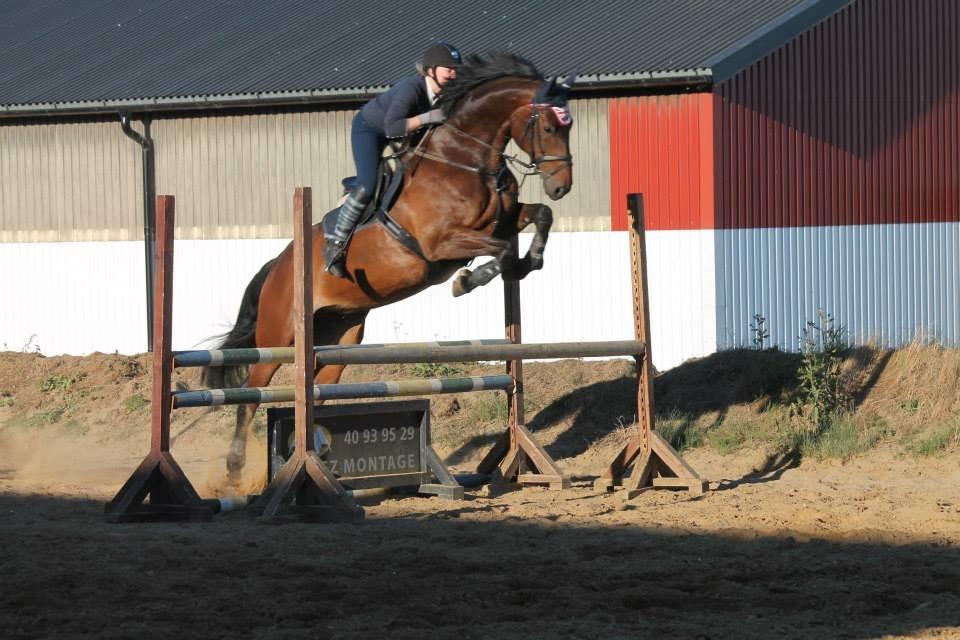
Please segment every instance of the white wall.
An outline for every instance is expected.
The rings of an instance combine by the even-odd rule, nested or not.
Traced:
[[[105,352],[138,353],[146,348],[143,244],[139,242],[108,242],[104,243],[44,243],[0,244],[0,298],[5,302],[0,313],[0,348],[14,351],[39,349],[46,354]],[[522,284],[523,340],[529,342],[616,340],[633,338],[632,304],[627,233],[623,232],[553,233],[547,246],[545,270],[531,274]],[[708,354],[714,350],[713,232],[650,232],[647,239],[654,363],[659,370],[671,367],[692,356]],[[209,337],[227,331],[232,325],[245,286],[258,269],[285,246],[286,240],[177,240],[175,245],[173,349],[201,347]],[[499,278],[486,287],[456,299],[451,296],[449,284],[440,285],[400,303],[370,312],[365,343],[499,337],[503,336],[503,289]],[[532,236],[523,233],[521,247],[525,249]]]

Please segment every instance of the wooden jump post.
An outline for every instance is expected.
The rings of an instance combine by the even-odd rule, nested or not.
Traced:
[[[300,187],[295,190],[294,258],[295,385],[295,450],[264,491],[248,508],[248,513],[269,519],[288,514],[324,521],[356,522],[363,519],[364,512],[321,459],[314,448],[314,418],[313,381],[315,369],[313,341],[312,248],[312,193],[310,187]]]
[[[170,452],[170,426],[172,357],[171,352],[173,278],[173,247],[175,216],[174,196],[156,196],[157,236],[153,250],[155,272],[160,276],[154,281],[153,356],[153,389],[151,409],[151,451],[112,500],[105,505],[105,519],[109,522],[162,521],[169,520],[209,520],[213,513],[211,508],[203,503]],[[143,502],[149,496],[149,502]]]
[[[622,481],[631,465],[632,471],[626,483],[628,501],[645,488],[686,488],[691,494],[700,495],[707,489],[707,483],[688,465],[665,439],[653,430],[654,402],[653,372],[650,333],[649,304],[643,200],[642,194],[629,194],[627,198],[629,229],[635,339],[647,346],[637,358],[638,375],[637,422],[635,433],[602,473],[594,486],[601,490],[611,490]]]

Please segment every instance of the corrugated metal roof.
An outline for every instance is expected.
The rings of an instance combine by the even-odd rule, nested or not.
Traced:
[[[673,78],[710,79],[714,66],[729,60],[756,59],[783,42],[770,40],[791,37],[850,0],[610,0],[600,3],[577,0],[488,0],[479,3],[456,0],[202,0],[2,0],[0,12],[0,113],[37,113],[42,109],[89,110],[127,104],[132,107],[193,101],[235,104],[266,96],[288,101],[362,95],[380,89],[413,70],[413,62],[432,41],[451,41],[466,52],[506,48],[529,57],[549,76],[575,69],[582,80],[598,83],[642,84]]]

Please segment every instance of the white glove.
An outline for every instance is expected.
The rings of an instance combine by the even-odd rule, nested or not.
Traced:
[[[443,123],[446,119],[443,110],[438,108],[421,114],[417,116],[422,126],[426,126],[430,125]]]

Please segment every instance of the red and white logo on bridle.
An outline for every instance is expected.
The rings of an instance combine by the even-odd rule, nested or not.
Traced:
[[[560,126],[565,127],[570,126],[573,121],[571,112],[569,110],[566,106],[561,107],[555,106],[549,106],[555,115]]]
[[[558,106],[548,103],[533,103],[532,105],[535,109],[533,117],[539,116],[538,109],[548,109],[554,113],[554,114],[560,127],[567,127],[571,125],[573,121],[571,113],[566,105],[562,106]]]

